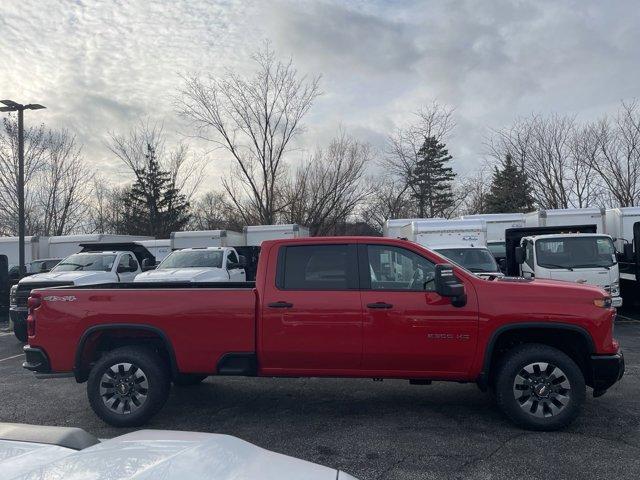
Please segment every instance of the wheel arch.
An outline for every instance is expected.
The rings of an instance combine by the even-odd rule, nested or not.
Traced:
[[[99,347],[112,342],[113,346],[106,351],[125,345],[135,345],[142,339],[145,343],[157,346],[166,357],[172,378],[176,376],[178,372],[175,354],[171,341],[165,332],[157,327],[144,324],[137,324],[119,323],[117,324],[95,325],[85,330],[79,340],[75,355],[73,372],[78,383],[84,382],[88,379],[90,358],[100,351]]]
[[[587,365],[588,356],[595,351],[594,341],[586,329],[573,324],[538,322],[526,322],[499,327],[493,332],[485,350],[481,372],[478,378],[478,384],[483,391],[492,384],[497,362],[506,351],[513,345],[527,343],[541,343],[557,348],[570,356],[582,370],[588,384],[591,383],[591,372]],[[577,342],[565,344],[561,342],[568,339],[577,340]]]

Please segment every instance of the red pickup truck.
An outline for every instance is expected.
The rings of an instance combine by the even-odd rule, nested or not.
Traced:
[[[612,333],[616,312],[607,293],[596,287],[557,282],[514,278],[481,278],[414,243],[396,239],[360,237],[332,237],[266,241],[262,246],[255,284],[116,284],[34,290],[29,300],[28,337],[24,367],[42,376],[74,375],[78,383],[87,381],[88,399],[97,416],[115,426],[138,426],[158,412],[167,398],[171,384],[197,383],[209,375],[288,377],[361,377],[406,379],[418,385],[437,381],[476,382],[482,390],[494,389],[499,406],[511,420],[526,428],[545,430],[562,428],[576,418],[585,400],[586,386],[592,387],[594,396],[601,396],[624,373],[624,358]]]

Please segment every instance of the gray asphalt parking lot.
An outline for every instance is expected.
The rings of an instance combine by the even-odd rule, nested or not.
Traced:
[[[518,477],[584,479],[636,479],[640,477],[640,324],[637,314],[623,312],[624,317],[616,327],[616,334],[624,349],[627,366],[626,376],[603,397],[596,399],[589,397],[582,416],[566,431],[551,433],[528,432],[515,428],[498,412],[489,395],[483,394],[472,384],[436,383],[430,386],[411,386],[405,381],[374,382],[361,379],[302,379],[208,378],[200,387],[174,388],[166,407],[149,423],[148,428],[203,431],[231,434],[272,450],[341,469],[361,479],[497,479]],[[81,427],[104,439],[128,431],[109,427],[94,416],[86,399],[85,386],[76,384],[73,379],[39,380],[21,368],[21,345],[7,329],[7,323],[0,323],[0,421]]]

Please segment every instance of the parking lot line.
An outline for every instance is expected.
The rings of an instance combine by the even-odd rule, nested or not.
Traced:
[[[17,355],[16,355],[8,357],[1,359],[0,358],[0,362],[4,362],[4,361],[20,357],[21,357],[25,354],[19,354]]]

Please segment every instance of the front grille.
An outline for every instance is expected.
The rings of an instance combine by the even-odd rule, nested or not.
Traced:
[[[21,284],[18,284],[18,286],[15,297],[17,307],[27,307],[27,302],[29,297],[32,290],[40,288],[47,288],[63,286],[69,286],[74,284],[71,282],[40,282],[36,283]]]

